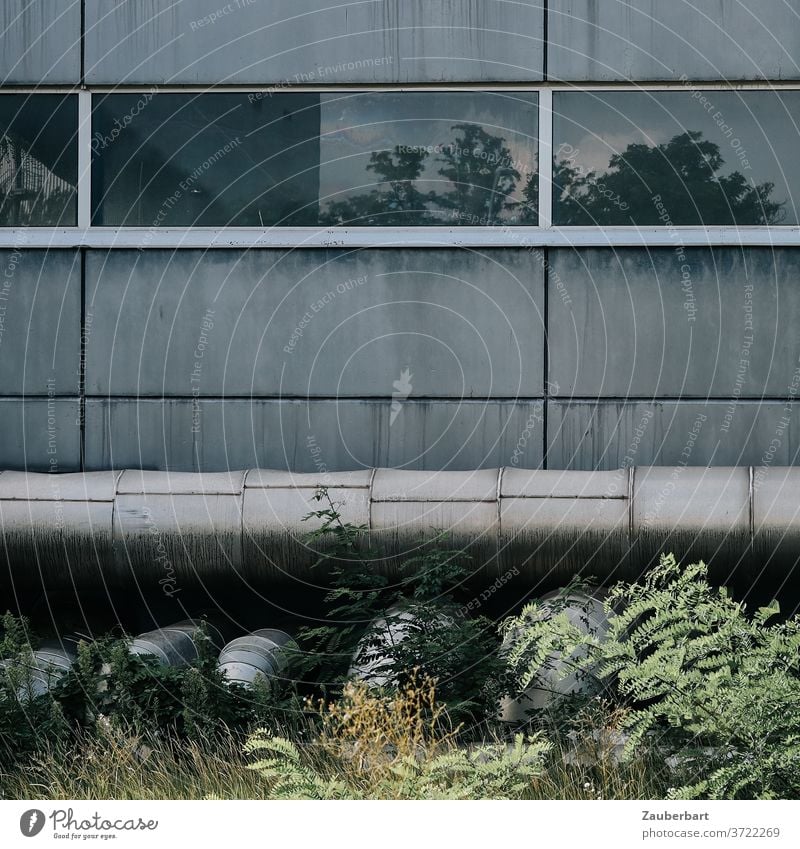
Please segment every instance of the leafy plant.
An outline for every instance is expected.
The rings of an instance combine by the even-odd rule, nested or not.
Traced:
[[[664,749],[679,781],[671,795],[677,798],[764,798],[797,797],[800,788],[800,617],[774,622],[779,612],[776,602],[749,615],[744,604],[733,600],[725,589],[710,587],[704,562],[681,566],[672,555],[666,555],[641,582],[617,584],[606,600],[610,628],[605,639],[581,631],[562,614],[549,620],[542,619],[536,603],[527,606],[520,615],[504,622],[503,631],[517,635],[508,660],[522,691],[535,680],[551,651],[560,653],[565,675],[575,669],[590,670],[605,682],[627,709],[621,728],[629,735],[624,752],[629,758],[655,741]]]
[[[421,554],[402,561],[400,581],[393,585],[376,567],[377,560],[365,543],[366,527],[344,523],[326,488],[319,489],[314,498],[325,505],[305,518],[319,521],[321,526],[309,535],[309,542],[324,548],[317,564],[327,567],[331,583],[326,599],[328,623],[301,631],[299,637],[313,648],[309,653],[321,683],[339,685],[346,679],[354,656],[358,667],[380,666],[382,683],[391,687],[403,686],[412,672],[435,679],[439,696],[454,717],[477,720],[493,714],[504,691],[504,662],[499,655],[499,642],[494,625],[486,617],[466,617],[457,596],[470,572],[468,555],[462,551],[443,548],[446,537],[440,533],[432,544],[420,545]]]

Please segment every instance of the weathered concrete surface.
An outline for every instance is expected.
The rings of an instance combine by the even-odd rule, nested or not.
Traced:
[[[580,470],[613,469],[634,464],[705,466],[796,466],[800,458],[800,404],[772,401],[745,401],[734,404],[724,401],[600,401],[556,401],[548,404],[549,443],[549,467]]]
[[[29,395],[77,395],[79,390],[81,302],[80,258],[78,252],[66,251],[2,250],[0,254],[0,395],[24,394]]]
[[[130,251],[90,252],[87,261],[87,309],[92,315],[92,330],[87,341],[87,393],[150,396],[248,396],[399,397],[405,393],[426,397],[526,397],[542,395],[543,327],[543,270],[525,251],[411,250],[383,249],[368,251],[213,251]]]
[[[501,462],[536,468],[542,459],[541,402],[404,401],[392,425],[392,402],[387,400],[294,401],[254,400],[164,400],[88,399],[86,407],[86,469],[139,467],[185,471],[219,471],[256,466],[302,472],[349,470],[371,466],[463,470],[475,468],[496,468]]]
[[[742,397],[785,396],[800,355],[800,337],[796,331],[796,318],[800,311],[800,251],[789,249],[747,248],[672,250],[555,250],[551,255],[552,278],[562,281],[569,303],[553,291],[549,300],[550,380],[558,396]]]
[[[678,80],[683,74],[694,80],[796,79],[800,77],[800,30],[797,5],[777,0],[577,0],[550,0],[548,74],[554,80]]]
[[[80,405],[78,399],[25,397],[21,398],[0,398],[0,469],[40,472],[54,471],[61,472],[80,471]]]
[[[60,84],[79,83],[80,77],[81,1],[77,0],[4,0],[0,7],[0,84]]]
[[[86,73],[89,83],[143,82],[309,84],[412,82],[443,82],[534,81],[542,79],[543,5],[537,0],[351,0],[234,0],[229,5],[216,0],[196,0],[180,3],[169,0],[139,0],[135,3],[112,0],[86,0]]]

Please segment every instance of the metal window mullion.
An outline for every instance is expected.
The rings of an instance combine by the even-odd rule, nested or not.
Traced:
[[[92,156],[91,141],[92,132],[91,125],[91,108],[92,96],[89,91],[79,91],[78,96],[78,172],[77,195],[77,221],[79,230],[87,230],[91,225],[91,160]]]
[[[553,165],[553,119],[552,115],[553,93],[551,89],[540,89],[539,94],[539,126],[538,130],[539,190],[538,208],[539,212],[539,227],[546,230],[552,227],[552,202],[553,194],[552,187]]]

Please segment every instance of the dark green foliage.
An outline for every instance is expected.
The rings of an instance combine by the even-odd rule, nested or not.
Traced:
[[[456,719],[480,720],[493,713],[503,693],[505,663],[499,658],[499,641],[494,624],[484,617],[468,617],[458,597],[467,576],[471,573],[466,553],[444,548],[445,536],[420,546],[422,553],[401,563],[401,579],[393,583],[375,568],[376,559],[365,544],[365,528],[343,523],[326,489],[319,490],[315,497],[323,506],[305,518],[321,520],[321,527],[310,534],[310,542],[326,546],[318,564],[328,566],[330,589],[326,596],[328,622],[316,628],[303,629],[299,635],[311,651],[306,654],[323,689],[337,688],[343,682],[360,642],[360,663],[380,660],[382,672],[393,687],[402,686],[415,672],[436,681],[438,697]],[[403,638],[388,646],[370,625],[380,619],[386,624],[380,631],[402,630]]]
[[[0,769],[33,752],[43,737],[53,741],[63,740],[68,733],[68,723],[59,704],[51,698],[26,699],[30,692],[30,668],[32,663],[31,634],[26,620],[7,614],[3,617],[3,637],[0,641],[0,656],[4,663],[0,676]]]
[[[208,739],[217,733],[247,729],[255,723],[264,724],[289,696],[282,693],[271,693],[265,684],[248,690],[238,685],[227,685],[217,667],[216,650],[207,638],[198,638],[199,657],[192,666],[178,669],[160,666],[154,658],[131,655],[127,640],[109,636],[90,643],[80,642],[78,649],[78,659],[69,672],[53,684],[47,694],[31,698],[25,695],[26,678],[30,673],[35,640],[30,638],[25,622],[7,614],[3,621],[5,635],[0,647],[6,666],[0,681],[0,752],[4,765],[43,746],[62,742],[74,732],[94,729],[98,722],[153,734],[163,733],[178,738]]]

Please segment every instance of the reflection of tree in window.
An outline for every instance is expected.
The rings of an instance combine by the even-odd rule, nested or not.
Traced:
[[[554,161],[555,223],[562,225],[701,225],[763,225],[780,223],[784,214],[783,203],[770,200],[775,184],[750,182],[738,171],[725,175],[718,173],[725,163],[718,145],[703,138],[701,132],[688,131],[656,146],[639,143],[630,144],[624,153],[612,155],[607,171],[599,175],[592,171],[586,172],[570,158]]]
[[[435,171],[439,178],[425,175],[426,166],[431,154],[425,149],[399,145],[392,150],[372,152],[366,169],[378,175],[378,186],[368,192],[342,200],[329,202],[320,222],[331,226],[345,224],[395,226],[407,225],[516,223],[519,215],[531,216],[531,202],[535,213],[535,194],[538,184],[529,178],[521,201],[512,200],[521,176],[503,137],[487,133],[482,127],[471,124],[456,124],[450,129],[460,132],[453,141],[437,145],[438,153],[433,161],[441,166]],[[434,182],[447,184],[446,191],[422,190],[422,185]]]

